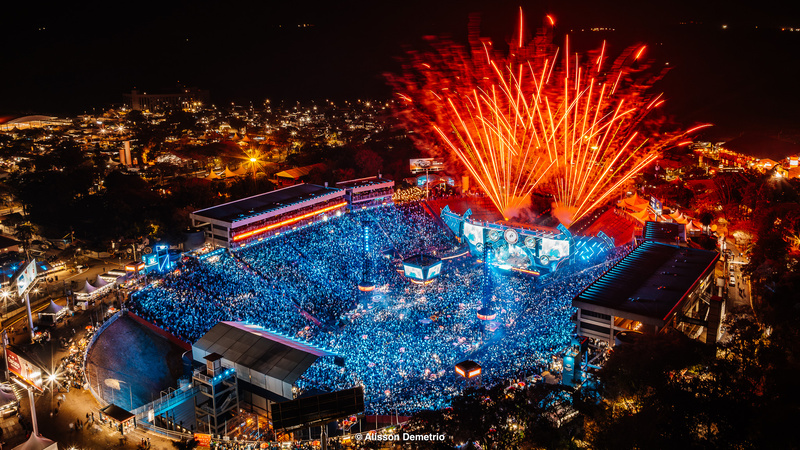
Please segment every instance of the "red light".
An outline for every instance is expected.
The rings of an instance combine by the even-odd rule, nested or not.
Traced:
[[[263,227],[243,233],[232,238],[234,242],[241,240],[254,235],[261,234],[267,231],[297,222],[301,220],[345,206],[348,202],[342,202],[337,204],[314,211],[274,224]]]

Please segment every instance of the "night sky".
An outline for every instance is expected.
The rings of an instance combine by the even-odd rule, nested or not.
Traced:
[[[420,48],[423,35],[448,35],[459,41],[466,38],[469,13],[480,13],[482,33],[502,43],[512,36],[518,8],[522,6],[528,23],[539,25],[545,14],[555,15],[559,36],[568,33],[585,49],[595,48],[606,38],[612,51],[636,44],[649,44],[649,55],[674,67],[659,87],[666,92],[668,110],[680,122],[714,122],[717,134],[726,137],[746,129],[800,136],[800,14],[794,2],[664,1],[654,5],[650,2],[554,1],[354,1],[324,2],[290,1],[216,2],[200,1],[92,2],[14,2],[3,7],[0,28],[4,50],[0,75],[0,113],[74,114],[122,102],[122,94],[135,87],[147,91],[169,90],[179,84],[209,89],[214,103],[274,100],[295,100],[388,97],[390,93],[381,74],[396,69],[405,47]],[[617,31],[605,33],[580,32],[588,27],[613,27]],[[780,27],[797,27],[797,32],[780,31]]]

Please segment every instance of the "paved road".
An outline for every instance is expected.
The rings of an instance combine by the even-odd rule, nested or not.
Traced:
[[[728,239],[726,245],[727,249],[731,251],[731,256],[727,260],[727,264],[725,280],[725,285],[727,290],[728,302],[726,306],[730,310],[734,308],[746,308],[752,311],[751,295],[749,279],[744,276],[742,269],[749,261],[747,257],[735,244],[732,239]],[[734,279],[734,283],[731,283],[731,275]]]

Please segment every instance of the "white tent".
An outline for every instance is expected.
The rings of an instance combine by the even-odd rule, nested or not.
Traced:
[[[93,286],[87,281],[81,289],[74,291],[74,294],[79,298],[87,298],[93,296],[93,293],[98,289]]]
[[[105,287],[106,286],[110,284],[105,280],[102,277],[98,276],[95,281],[92,285],[94,287],[98,289]]]
[[[57,443],[46,438],[40,435],[32,433],[28,440],[16,447],[12,450],[58,450]]]

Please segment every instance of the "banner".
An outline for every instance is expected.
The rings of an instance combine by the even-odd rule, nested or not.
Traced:
[[[17,286],[19,295],[22,295],[27,288],[32,284],[36,277],[37,271],[36,265],[36,261],[32,260],[18,277],[17,280]]]
[[[9,371],[13,373],[30,385],[32,385],[40,391],[43,391],[42,373],[40,369],[7,348],[6,348],[8,367]]]

